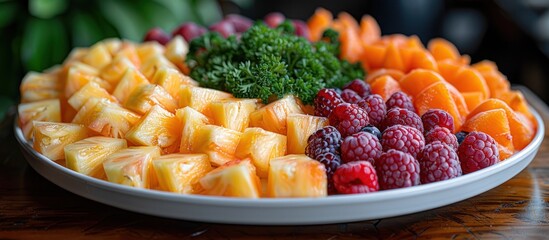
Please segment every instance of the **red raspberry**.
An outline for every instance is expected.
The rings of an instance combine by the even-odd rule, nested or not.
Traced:
[[[171,39],[169,35],[160,28],[156,27],[151,29],[145,34],[144,41],[156,41],[161,44],[164,45],[168,43]]]
[[[338,168],[334,174],[333,178],[335,187],[339,193],[346,194],[351,194],[364,193],[375,192],[379,190],[378,178],[375,169],[370,162],[366,161],[357,161],[343,164]]]
[[[382,122],[386,115],[386,106],[381,96],[377,94],[371,94],[373,95],[369,95],[365,98],[359,101],[358,104],[361,108],[365,109],[368,114],[369,119],[371,124],[377,127],[380,127]]]
[[[340,133],[335,127],[331,126],[327,126],[316,131],[308,137],[307,145],[305,150],[305,154],[310,157],[318,160],[318,156],[324,153],[329,152],[339,155],[342,138]]]
[[[337,193],[337,190],[336,190],[334,185],[333,178],[334,173],[338,168],[341,164],[341,160],[340,156],[331,152],[325,152],[317,156],[316,160],[323,164],[325,167],[326,174],[327,178],[327,184],[328,192],[329,194],[333,194]]]
[[[462,175],[461,165],[456,152],[452,147],[439,141],[436,141],[426,145],[419,158],[420,167],[421,183],[425,184],[454,178]]]
[[[490,166],[496,164],[499,160],[499,154],[497,144],[493,138],[487,134],[482,132],[470,132],[465,138],[458,148],[458,154],[462,169],[464,174],[470,173]]]
[[[336,106],[344,102],[341,98],[339,94],[333,89],[321,89],[317,94],[314,100],[314,114],[317,116],[327,117]]]
[[[341,158],[344,163],[348,162],[357,161],[370,161],[374,166],[376,161],[382,153],[382,147],[380,142],[375,135],[369,133],[363,132],[359,132],[347,137],[343,141],[341,145]]]
[[[370,85],[368,84],[364,81],[360,79],[356,79],[346,84],[343,88],[344,89],[348,89],[352,90],[358,94],[361,98],[363,98],[369,95],[371,91]]]
[[[394,149],[402,151],[410,154],[414,157],[418,157],[417,156],[425,146],[425,141],[423,136],[419,130],[415,128],[407,126],[401,125],[395,125],[388,128],[383,132],[382,137],[381,143],[384,151],[388,151],[390,149]]]
[[[398,108],[393,108],[388,111],[382,123],[382,128],[386,129],[391,126],[399,124],[409,126],[418,129],[422,134],[424,129],[423,124],[420,117],[413,111],[406,109],[400,108],[396,107]]]
[[[332,113],[329,115],[329,119],[330,125],[335,126],[339,131],[343,137],[348,136],[360,131],[364,127],[369,124],[368,116],[366,111],[355,104],[346,103],[342,103],[333,109]]]
[[[415,186],[420,184],[420,166],[417,160],[412,155],[398,150],[391,149],[382,154],[379,160],[376,164],[376,170],[378,171],[379,183],[381,189],[394,189]]]
[[[454,130],[454,120],[452,116],[447,112],[443,110],[439,109],[430,109],[421,116],[421,118],[424,128],[424,132],[428,132],[436,126],[444,127],[449,129],[453,134]]]
[[[346,102],[351,103],[358,103],[361,99],[361,97],[354,91],[350,89],[344,89],[341,94],[341,98]]]
[[[425,134],[425,140],[426,144],[428,144],[435,141],[439,141],[450,146],[451,147],[456,151],[457,151],[458,145],[458,140],[456,136],[447,128],[438,126],[435,126],[435,127]]]
[[[409,96],[406,94],[400,91],[397,92],[393,93],[386,102],[386,106],[388,110],[389,110],[396,107],[407,109],[415,113],[415,109],[411,100]]]

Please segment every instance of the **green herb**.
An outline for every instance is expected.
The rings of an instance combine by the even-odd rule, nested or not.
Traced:
[[[352,64],[346,61],[338,59],[339,49],[338,33],[332,29],[325,31],[323,41],[312,43],[303,38],[293,35],[294,29],[290,22],[285,22],[275,29],[271,29],[261,22],[257,22],[247,31],[243,33],[239,39],[235,36],[231,36],[226,39],[216,33],[212,32],[195,39],[190,44],[190,49],[187,58],[187,63],[191,70],[191,76],[203,86],[230,92],[236,97],[243,98],[259,98],[266,103],[289,94],[295,95],[307,104],[312,103],[317,92],[322,88],[341,87],[346,83],[354,79],[364,77],[364,71],[359,64]]]

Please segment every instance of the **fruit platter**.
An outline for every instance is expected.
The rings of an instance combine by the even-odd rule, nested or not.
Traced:
[[[117,39],[105,39],[89,47],[74,49],[63,63],[41,72],[30,72],[22,79],[15,133],[29,164],[49,181],[78,195],[119,208],[152,215],[187,220],[247,224],[315,224],[345,222],[391,217],[431,209],[464,200],[496,187],[522,171],[535,157],[544,136],[544,126],[538,113],[532,109],[521,91],[512,89],[508,80],[497,68],[497,64],[488,60],[472,63],[468,55],[461,55],[451,42],[440,38],[430,40],[426,46],[417,37],[398,34],[383,35],[375,19],[367,14],[358,20],[345,12],[335,15],[324,9],[319,9],[306,21],[287,19],[282,14],[272,13],[255,22],[240,15],[230,15],[207,28],[193,23],[184,23],[169,34],[158,28],[151,29],[140,43]]]

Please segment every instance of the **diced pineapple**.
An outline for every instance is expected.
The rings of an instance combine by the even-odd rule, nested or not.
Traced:
[[[80,109],[88,99],[95,97],[96,98],[104,98],[110,100],[108,101],[117,102],[117,99],[111,95],[104,89],[94,82],[89,82],[82,87],[69,98],[68,101],[72,108],[76,110]]]
[[[213,119],[213,124],[238,131],[244,131],[249,125],[249,117],[251,113],[257,109],[258,99],[222,99],[210,103],[209,105],[212,121]]]
[[[104,43],[100,42],[99,42],[91,46],[91,47],[87,53],[82,58],[82,62],[87,64],[97,69],[100,69],[109,64],[112,60],[112,56],[109,50]]]
[[[150,83],[138,70],[133,67],[129,67],[124,74],[121,79],[116,86],[116,87],[112,93],[112,95],[116,97],[120,103],[126,102],[129,96],[134,90],[140,86],[145,85]]]
[[[105,174],[103,170],[103,163],[109,155],[119,150],[128,147],[125,139],[118,139],[99,136],[94,137],[91,137],[69,144],[64,147],[65,158],[67,167],[75,171],[92,177],[103,178]]]
[[[164,154],[178,152],[180,143],[181,131],[181,124],[176,116],[164,109],[159,105],[155,105],[126,133],[125,138],[136,145],[157,146],[161,147]]]
[[[201,125],[195,131],[194,141],[192,144],[192,151],[196,153],[203,153],[208,155],[210,163],[214,166],[219,166],[236,159],[235,154],[236,149],[241,137],[242,133],[234,130],[213,125]]]
[[[199,84],[190,77],[184,75],[177,70],[170,68],[163,67],[160,69],[158,69],[152,79],[151,83],[156,84],[164,88],[173,98],[177,102],[179,101],[180,93],[180,87],[183,85],[191,85],[195,86]]]
[[[232,161],[211,171],[200,179],[200,184],[204,190],[201,194],[209,195],[230,197],[251,198],[259,198],[261,189],[260,180],[255,172],[255,168],[249,159],[245,159],[243,160],[238,160]]]
[[[303,114],[289,114],[287,118],[287,135],[286,133],[288,144],[288,154],[304,154],[307,143],[308,137],[317,130],[329,125],[328,119],[324,117],[315,116]]]
[[[140,116],[106,99],[91,98],[82,106],[74,118],[72,122],[82,124],[84,125],[96,133],[107,137],[120,138],[124,138],[126,133],[140,118]]]
[[[184,107],[188,106],[196,110],[209,117],[213,116],[212,115],[209,110],[209,103],[223,99],[232,98],[232,94],[225,92],[212,89],[190,86],[181,86],[181,89],[179,103],[179,107]]]
[[[184,68],[185,60],[187,52],[188,54],[189,47],[187,43],[183,38],[183,37],[179,35],[175,35],[166,45],[165,49],[165,53],[166,58],[176,65],[179,69],[183,70]]]
[[[89,82],[94,82],[96,83],[109,92],[114,88],[106,81],[100,78],[82,71],[76,68],[69,68],[65,85],[65,89],[64,96],[67,98],[71,97],[78,90]]]
[[[139,44],[136,48],[138,55],[142,63],[153,57],[153,56],[160,55],[164,54],[164,46],[155,41],[148,41],[150,42],[145,42],[141,44]]]
[[[64,60],[63,65],[67,65],[68,63],[77,61],[81,61],[83,57],[84,56],[88,53],[89,49],[88,48],[76,47],[71,50],[67,58]]]
[[[250,158],[255,167],[256,167],[258,176],[265,179],[268,175],[269,167],[271,159],[282,156],[286,154],[286,145],[287,143],[286,136],[264,130],[260,128],[248,128],[243,132],[235,153],[236,157],[241,159]]]
[[[212,170],[212,168],[208,160],[207,154],[168,154],[153,159],[152,163],[159,183],[159,189],[161,190],[185,194],[191,194],[201,192],[201,187],[199,184],[199,180],[206,174]]]
[[[173,69],[177,68],[174,64],[169,61],[164,55],[154,55],[142,62],[142,65],[140,66],[140,70],[147,79],[151,80],[154,75],[158,69],[165,68],[173,68]]]
[[[123,44],[121,40],[117,38],[109,38],[101,41],[100,43],[104,44],[104,45],[110,54],[112,56],[113,56],[119,51]]]
[[[18,109],[19,125],[26,139],[29,140],[31,139],[33,131],[33,121],[61,122],[60,103],[59,99],[51,99],[49,100],[45,100],[28,103],[19,104]]]
[[[304,155],[287,155],[282,157],[276,158],[271,160],[271,165],[269,171],[267,191],[268,196],[277,198],[286,197],[322,197],[327,195],[327,179],[324,166],[323,164]]]
[[[127,108],[140,114],[144,114],[148,111],[155,105],[159,105],[170,112],[174,113],[177,108],[177,103],[165,89],[158,85],[154,84],[147,84],[136,87],[123,105]]]
[[[101,71],[100,76],[103,79],[113,86],[116,86],[120,81],[128,69],[133,67],[135,68],[134,64],[127,58],[121,57],[117,57],[108,65]]]
[[[299,100],[293,96],[290,95],[275,101],[261,108],[250,114],[250,127],[260,127],[266,130],[282,134],[287,134],[286,124],[286,120],[288,115],[292,113],[297,113],[304,114]]]
[[[130,61],[133,65],[137,67],[141,65],[141,61],[138,54],[135,44],[132,43],[128,41],[123,41],[125,42],[122,42],[117,52],[114,53],[113,61],[121,59],[125,59],[130,60]]]
[[[152,159],[160,156],[160,148],[156,146],[141,146],[139,147],[131,147],[120,150],[108,156],[106,160],[103,163],[103,167],[109,182],[140,188],[158,188],[158,181],[156,177],[156,174],[152,165]]]
[[[196,129],[200,126],[210,124],[210,120],[206,116],[199,112],[189,107],[184,107],[176,110],[176,116],[179,120],[182,125],[181,141],[180,146],[180,153],[192,153],[193,145],[195,143],[196,133],[195,135]]]
[[[22,103],[58,98],[62,87],[62,83],[59,79],[58,74],[50,74],[44,73],[30,72],[25,75],[22,81],[20,86],[21,98]]]
[[[77,124],[52,122],[34,121],[34,135],[33,146],[35,150],[53,161],[65,159],[64,146],[83,139],[87,137],[87,130],[84,126]]]

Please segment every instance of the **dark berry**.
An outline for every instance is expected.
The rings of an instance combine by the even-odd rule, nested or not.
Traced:
[[[282,13],[278,12],[274,12],[267,14],[264,18],[265,24],[272,28],[274,28],[281,24],[281,23],[285,21],[285,17]]]
[[[407,126],[401,125],[395,125],[388,128],[383,132],[382,137],[381,143],[384,151],[388,151],[390,149],[394,149],[402,151],[410,154],[414,157],[418,157],[417,156],[425,146],[425,141],[423,136],[419,130],[415,128]]]
[[[360,79],[356,79],[346,84],[343,88],[344,89],[348,89],[352,90],[358,94],[361,98],[363,98],[369,95],[371,91],[370,85],[365,82],[364,80]]]
[[[185,40],[185,41],[189,42],[195,38],[204,35],[207,31],[207,29],[192,22],[188,22],[181,25],[172,32],[172,36],[181,35]]]
[[[234,28],[237,33],[242,33],[249,29],[253,24],[252,20],[244,16],[237,14],[230,14],[226,16],[224,20],[229,22],[233,24]]]
[[[467,136],[468,132],[462,131],[459,132],[455,134],[458,142],[458,145],[462,143],[466,136]]]
[[[310,157],[318,160],[318,156],[324,153],[329,152],[339,155],[342,138],[339,132],[335,127],[331,126],[327,126],[316,131],[310,135],[307,141],[307,145],[305,149],[305,154]]]
[[[435,141],[439,141],[450,146],[451,147],[456,151],[457,151],[458,145],[458,141],[456,137],[448,128],[437,126],[435,126],[435,127],[425,134],[425,140],[426,144],[428,144]]]
[[[397,92],[393,93],[386,102],[387,111],[388,110],[389,110],[396,107],[407,109],[415,113],[415,109],[411,100],[409,96],[406,94],[400,91]]]
[[[209,28],[211,31],[220,33],[222,36],[226,38],[236,33],[235,25],[229,21],[223,20],[222,20],[210,26]]]
[[[401,108],[391,108],[387,113],[382,123],[383,129],[385,129],[391,126],[401,124],[399,125],[404,125],[412,127],[418,129],[422,134],[424,129],[423,124],[420,117],[413,111],[407,109]]]
[[[382,122],[386,115],[386,106],[381,96],[377,94],[371,94],[373,95],[369,95],[363,99],[358,102],[358,105],[364,109],[365,109],[368,114],[369,119],[371,124],[377,127],[380,127]]]
[[[420,168],[419,163],[412,155],[398,150],[391,149],[381,155],[379,161],[376,162],[376,169],[378,173],[379,183],[381,189],[394,189],[415,186],[420,184]]]
[[[346,194],[351,194],[366,193],[375,192],[379,190],[379,186],[377,174],[375,169],[370,162],[366,161],[357,161],[343,164],[335,171],[333,178],[335,187],[339,193]]]
[[[163,45],[164,45],[170,41],[170,36],[160,28],[151,28],[146,34],[144,38],[144,41],[155,41]]]
[[[314,100],[314,111],[316,116],[328,117],[334,108],[338,105],[344,102],[341,98],[339,94],[333,89],[321,89],[317,94]]]
[[[362,131],[360,132],[364,132],[372,134],[378,138],[378,140],[381,140],[381,131],[376,127],[372,125],[368,125],[360,130]]]
[[[332,112],[329,116],[330,125],[335,126],[339,131],[343,137],[348,136],[360,131],[364,127],[369,124],[368,116],[366,111],[355,104],[346,103],[342,103],[335,107]]]
[[[352,135],[346,137],[343,141],[341,145],[341,158],[344,163],[348,162],[357,161],[370,161],[374,166],[376,161],[382,153],[382,147],[380,142],[377,137],[371,134],[363,132],[359,132]]]
[[[295,29],[295,35],[301,37],[308,39],[310,38],[310,33],[309,28],[305,22],[301,20],[292,20],[292,23]]]
[[[323,164],[325,168],[326,172],[328,193],[333,194],[337,193],[333,181],[333,177],[334,173],[338,168],[341,164],[341,160],[340,156],[331,152],[326,152],[319,155],[316,160]]]
[[[351,103],[358,103],[361,99],[361,98],[357,93],[350,89],[344,89],[341,94],[341,98],[346,102]]]
[[[481,132],[470,132],[465,138],[458,148],[458,153],[459,159],[461,163],[462,170],[464,174],[470,173],[490,166],[496,164],[499,160],[499,154],[497,144],[493,138],[489,135],[485,133]]]
[[[462,171],[459,159],[455,149],[439,141],[435,141],[426,145],[419,158],[420,167],[421,183],[425,184],[454,178],[462,175]]]
[[[453,133],[454,131],[454,120],[452,116],[447,112],[443,110],[439,109],[430,109],[421,116],[421,119],[423,123],[425,133],[429,131],[436,126],[447,128]]]

